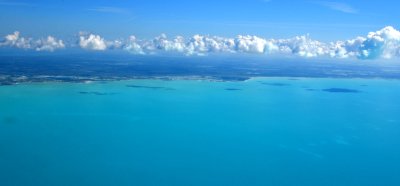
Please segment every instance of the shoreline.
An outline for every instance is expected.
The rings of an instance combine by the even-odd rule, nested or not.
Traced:
[[[400,80],[400,78],[380,77],[370,77],[348,76],[260,76],[238,77],[229,77],[207,76],[143,76],[121,77],[100,77],[96,76],[92,77],[72,76],[56,76],[41,75],[32,77],[22,76],[13,77],[7,76],[0,76],[0,86],[10,86],[22,84],[39,83],[74,83],[87,84],[97,82],[129,81],[130,80],[151,80],[174,81],[180,80],[197,81],[224,82],[243,82],[267,78],[279,78],[291,80],[306,79],[349,79],[372,80]]]

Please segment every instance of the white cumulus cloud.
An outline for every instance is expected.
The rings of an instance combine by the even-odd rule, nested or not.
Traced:
[[[388,59],[400,57],[400,32],[390,25],[380,30],[370,33],[364,37],[359,36],[353,39],[340,41],[324,42],[312,39],[309,35],[298,36],[287,39],[271,39],[248,35],[239,35],[233,38],[204,35],[195,35],[191,37],[186,37],[178,36],[170,38],[163,34],[153,39],[147,39],[141,40],[132,35],[127,39],[107,40],[99,35],[80,32],[78,42],[80,48],[88,50],[106,51],[107,50],[123,50],[131,53],[140,55],[166,53],[176,53],[186,55],[207,55],[213,53],[245,53],[263,55],[268,55],[295,56],[307,58],[323,57],[334,58],[383,59]],[[21,37],[19,32],[15,32],[6,36],[0,43],[0,47],[11,47],[25,49],[33,49],[37,51],[52,51],[63,48],[67,46],[73,47],[74,45],[69,45],[51,36],[41,39],[36,40],[29,38]]]
[[[234,38],[230,38],[202,35],[197,35],[187,38],[180,36],[175,37],[171,39],[164,34],[149,40],[138,40],[135,36],[131,36],[126,40],[107,41],[98,35],[88,34],[80,36],[80,44],[81,48],[96,50],[117,49],[123,49],[134,54],[156,54],[160,52],[170,52],[181,53],[187,55],[206,55],[212,53],[241,53],[262,54],[293,55],[306,58],[319,57],[344,58],[351,58],[353,57],[361,59],[391,58],[400,56],[400,32],[390,26],[375,32],[371,32],[365,37],[359,37],[350,40],[330,42],[328,43],[312,39],[309,35],[298,36],[287,39],[267,39],[256,36],[246,35],[239,35]]]
[[[279,50],[279,52],[285,54],[289,53],[297,55],[303,57],[314,57],[323,56],[327,54],[329,50],[329,48],[328,44],[314,40],[312,40],[308,35],[306,36],[299,36],[289,39],[285,39],[275,40],[274,43],[278,46]]]
[[[261,53],[270,52],[278,48],[277,47],[276,45],[275,45],[270,41],[260,38],[256,36],[243,36],[239,35],[235,40],[235,47],[238,52],[253,53]]]
[[[15,32],[6,36],[2,42],[0,42],[0,47],[10,47],[24,49],[33,49],[37,51],[51,51],[51,52],[57,49],[61,49],[66,47],[65,46],[62,40],[59,40],[52,36],[48,36],[46,39],[42,39],[34,40],[31,38],[20,37],[20,32],[16,31]]]
[[[399,57],[400,45],[400,32],[392,27],[390,26],[389,26],[375,32],[370,32],[367,37],[362,43],[359,48],[359,57],[362,58],[370,59],[382,57],[382,58],[386,58]]]
[[[135,36],[131,36],[127,43],[123,48],[133,53],[141,54],[163,52],[171,52],[182,53],[188,55],[205,55],[211,53],[257,53],[262,54],[266,52],[269,52],[277,48],[273,43],[264,39],[254,36],[239,36],[236,38],[227,38],[212,36],[195,35],[189,38],[185,38],[181,36],[178,36],[172,39],[168,39],[168,37],[164,34],[163,34],[149,41],[143,41],[137,40]]]
[[[105,40],[101,36],[92,34],[80,33],[79,40],[79,46],[84,49],[93,50],[105,50],[107,49],[107,45]]]
[[[7,47],[13,47],[17,48],[28,49],[32,48],[31,43],[31,39],[22,37],[20,37],[20,32],[16,31],[15,32],[6,36],[5,35],[4,42],[3,40],[0,44],[0,46]]]
[[[137,40],[135,36],[130,36],[129,40],[127,42],[123,48],[124,48],[124,50],[128,51],[134,54],[145,54],[143,50],[141,45],[138,42],[137,44]]]
[[[57,49],[61,49],[66,47],[65,46],[62,40],[58,40],[55,38],[51,36],[49,36],[45,39],[41,39],[36,41],[35,44],[36,45],[35,50],[40,51],[51,51],[51,52]]]

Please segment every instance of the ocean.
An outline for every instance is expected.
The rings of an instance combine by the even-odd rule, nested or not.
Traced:
[[[42,186],[85,185],[200,185],[235,185],[324,186],[351,185],[374,186],[379,185],[400,186],[400,80],[386,79],[333,78],[260,78],[240,81],[184,80],[164,80],[144,79],[116,81],[104,81],[81,83],[56,82],[23,83],[16,85],[0,86],[0,186],[17,186],[38,185]]]

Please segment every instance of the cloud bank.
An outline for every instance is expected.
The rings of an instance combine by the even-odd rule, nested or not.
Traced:
[[[0,42],[0,47],[9,47],[23,49],[30,50],[32,49],[38,51],[49,51],[51,52],[55,50],[65,48],[64,42],[53,37],[54,36],[48,36],[47,38],[37,39],[39,40],[34,40],[30,38],[21,37],[19,32],[17,31],[4,37],[4,40]]]
[[[197,35],[187,38],[180,36],[169,38],[164,34],[149,40],[141,40],[133,36],[123,40],[107,40],[99,35],[81,32],[77,41],[77,45],[71,44],[67,46],[71,47],[78,46],[83,49],[88,50],[100,51],[115,50],[123,50],[137,55],[141,55],[165,53],[178,53],[186,55],[207,55],[213,53],[243,53],[265,55],[297,56],[307,58],[320,57],[339,58],[377,59],[379,58],[388,59],[400,57],[400,32],[391,26],[388,26],[378,31],[370,33],[364,37],[357,37],[350,40],[330,42],[328,43],[314,40],[308,35],[299,36],[287,39],[267,39],[255,36],[247,35],[239,35],[234,38],[230,38],[202,35]],[[19,31],[6,36],[0,43],[0,47],[10,47],[26,49],[33,49],[37,51],[52,51],[66,47],[62,41],[50,36],[44,39],[34,40],[30,38],[20,37]]]

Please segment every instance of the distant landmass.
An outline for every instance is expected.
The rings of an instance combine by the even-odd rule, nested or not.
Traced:
[[[80,82],[110,80],[141,79],[163,79],[167,80],[180,78],[185,79],[207,79],[221,81],[242,81],[254,77],[318,77],[341,78],[379,78],[400,79],[400,65],[393,62],[365,61],[359,62],[338,60],[304,59],[291,58],[289,59],[271,59],[260,56],[255,57],[229,56],[231,57],[218,56],[188,57],[182,56],[178,57],[166,56],[147,56],[111,55],[99,54],[83,55],[20,55],[10,56],[4,55],[0,56],[0,85],[11,85],[26,82],[41,82],[50,81],[73,82]]]

